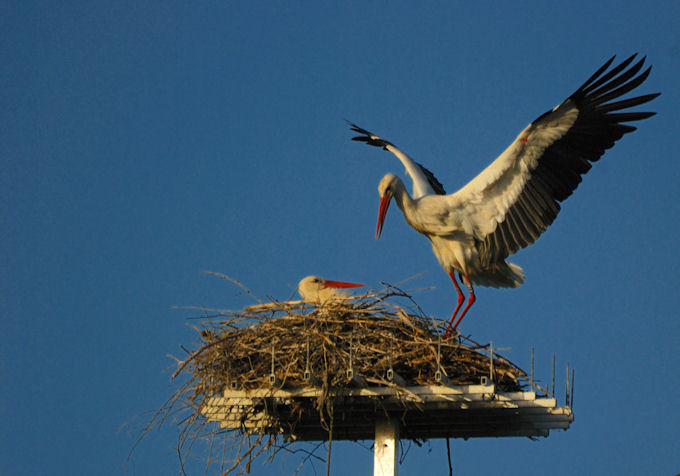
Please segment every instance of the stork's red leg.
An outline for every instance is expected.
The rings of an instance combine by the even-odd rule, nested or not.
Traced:
[[[457,306],[454,311],[451,317],[446,330],[443,337],[449,337],[450,333],[450,328],[455,318],[457,313],[465,299],[464,295],[459,286],[455,278],[453,271],[448,273],[451,278],[454,285],[458,293],[458,301]]]
[[[468,302],[466,306],[463,310],[454,326],[453,325],[452,331],[456,329],[456,328],[463,318],[468,310],[471,306],[476,300],[473,288],[470,281],[469,276],[465,272],[465,283],[469,291],[469,295]]]

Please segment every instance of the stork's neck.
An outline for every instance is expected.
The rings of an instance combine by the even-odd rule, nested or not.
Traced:
[[[415,212],[415,202],[406,189],[404,183],[397,177],[393,187],[393,198],[400,209],[409,223],[411,222],[410,218]]]

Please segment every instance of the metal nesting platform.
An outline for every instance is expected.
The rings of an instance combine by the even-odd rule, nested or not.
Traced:
[[[387,420],[397,427],[400,439],[495,437],[547,437],[550,430],[568,429],[574,418],[570,405],[558,406],[554,397],[538,397],[534,391],[500,392],[492,382],[479,385],[439,385],[400,387],[344,387],[324,396],[320,387],[308,387],[287,389],[267,388],[252,390],[225,390],[223,395],[209,398],[200,411],[208,421],[218,422],[222,428],[236,430],[254,434],[279,434],[288,439],[297,440],[328,440],[328,418],[323,426],[316,404],[320,399],[332,399],[333,415],[332,440],[362,440],[375,438],[378,423]]]

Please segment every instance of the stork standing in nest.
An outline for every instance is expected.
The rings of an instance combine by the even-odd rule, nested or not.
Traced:
[[[323,303],[332,300],[345,299],[350,295],[343,289],[361,287],[365,285],[354,283],[328,280],[315,276],[307,276],[300,281],[297,289],[303,300]]]
[[[525,128],[502,154],[466,185],[449,196],[433,174],[389,142],[370,132],[350,123],[351,129],[361,135],[352,139],[388,150],[399,158],[413,182],[413,194],[409,195],[401,179],[392,174],[385,175],[378,186],[380,201],[376,238],[380,236],[389,204],[393,197],[408,224],[431,241],[434,254],[451,279],[458,293],[458,302],[448,324],[445,337],[454,331],[476,299],[473,284],[494,287],[519,287],[525,280],[522,268],[506,261],[508,256],[533,243],[555,219],[560,209],[559,203],[571,195],[581,181],[581,177],[619,138],[637,128],[623,123],[647,119],[655,112],[619,112],[655,99],[659,93],[613,101],[639,86],[649,75],[651,67],[638,74],[643,67],[645,57],[630,66],[637,55],[633,55],[608,71],[614,60],[614,56],[600,68],[578,89],[559,105],[540,116]],[[456,323],[453,322],[465,299],[455,276],[456,271],[461,282],[468,288],[469,298]]]

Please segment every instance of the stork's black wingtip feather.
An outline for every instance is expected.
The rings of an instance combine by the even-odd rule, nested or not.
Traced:
[[[366,130],[351,122],[347,121],[352,131],[362,134],[361,136],[357,136],[352,138],[353,141],[363,142],[369,145],[382,148],[388,151],[387,146],[391,144],[387,141]]]
[[[360,131],[364,130],[355,123],[349,120],[345,119],[346,122],[349,127],[350,125],[350,129],[357,131],[358,130]]]
[[[351,130],[358,133],[368,135],[368,132],[360,127],[352,121],[345,119],[345,121]]]

